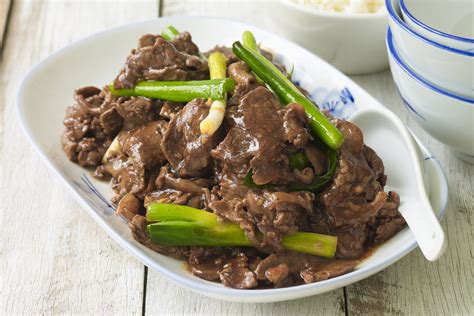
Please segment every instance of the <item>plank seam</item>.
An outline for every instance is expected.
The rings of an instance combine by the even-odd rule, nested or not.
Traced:
[[[4,48],[6,45],[7,36],[11,19],[12,11],[13,13],[14,0],[12,0],[8,2],[7,14],[3,32],[1,35],[0,40],[0,62],[2,59]]]
[[[142,303],[142,316],[144,316],[146,313],[146,302],[147,284],[148,272],[148,268],[145,264],[144,267],[144,276],[143,289],[143,293],[142,298],[143,296]]]
[[[349,307],[348,296],[347,287],[343,287],[344,306],[344,310],[345,316],[349,316]]]

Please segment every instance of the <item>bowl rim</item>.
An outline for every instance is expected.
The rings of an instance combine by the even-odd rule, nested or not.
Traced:
[[[474,98],[470,98],[465,96],[459,95],[443,89],[438,86],[434,85],[419,75],[409,67],[405,61],[401,57],[398,53],[395,47],[395,42],[394,44],[391,28],[389,27],[387,31],[387,36],[386,40],[389,53],[397,63],[411,78],[415,80],[419,83],[427,88],[443,95],[469,104],[474,106]]]
[[[465,51],[441,44],[425,37],[417,33],[407,26],[407,25],[399,16],[392,5],[392,1],[397,1],[395,0],[385,0],[386,8],[391,19],[404,30],[410,34],[420,39],[428,44],[449,52],[461,55],[469,56],[470,57],[474,57],[474,52]]]
[[[346,13],[328,12],[307,6],[296,3],[290,0],[279,0],[280,3],[287,6],[295,9],[302,12],[309,13],[315,16],[331,18],[340,19],[364,20],[369,19],[367,20],[383,19],[387,17],[387,10],[383,7],[379,12],[371,13]]]
[[[444,32],[439,30],[424,23],[413,15],[408,8],[406,4],[405,5],[406,0],[399,0],[400,8],[403,13],[412,21],[419,26],[430,32],[443,37],[458,41],[474,44],[474,38],[470,38],[456,35]]]

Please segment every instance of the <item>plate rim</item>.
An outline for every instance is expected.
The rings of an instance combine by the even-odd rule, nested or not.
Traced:
[[[136,241],[131,242],[127,240],[94,210],[93,205],[87,202],[59,168],[55,167],[52,160],[34,139],[30,127],[26,124],[24,103],[22,93],[26,85],[36,73],[46,66],[65,51],[72,50],[81,45],[95,39],[127,29],[159,21],[169,21],[185,19],[224,21],[255,29],[276,41],[293,46],[309,55],[344,77],[347,82],[372,99],[381,107],[387,108],[351,79],[320,58],[299,45],[277,35],[249,23],[229,18],[206,16],[170,16],[134,22],[100,31],[64,46],[46,57],[34,65],[21,82],[18,88],[16,98],[16,114],[23,132],[32,146],[49,168],[66,186],[73,196],[86,210],[89,214],[109,236],[123,248],[147,266],[155,270],[168,279],[195,292],[219,299],[238,302],[273,302],[291,300],[319,294],[346,286],[371,276],[391,265],[406,255],[417,247],[415,240],[403,251],[389,257],[371,268],[361,268],[349,273],[330,279],[313,283],[284,288],[271,289],[241,290],[218,286],[214,281],[209,284],[201,284],[194,282],[192,278],[180,275],[161,265],[148,255],[138,246]],[[412,133],[418,146],[424,151],[429,153],[434,167],[441,176],[441,192],[445,193],[441,200],[441,210],[437,218],[441,218],[445,215],[448,199],[448,188],[445,174],[438,161],[421,141]]]

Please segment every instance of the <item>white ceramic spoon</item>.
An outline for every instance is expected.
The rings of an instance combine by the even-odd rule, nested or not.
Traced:
[[[401,202],[399,210],[412,232],[424,256],[430,261],[434,261],[442,255],[446,247],[445,235],[433,211],[426,192],[421,165],[422,157],[419,149],[409,131],[396,115],[385,109],[371,108],[357,111],[348,119],[359,126],[364,134],[364,141],[377,152],[384,162],[385,172],[388,176],[388,182],[387,189],[396,191],[401,196]]]

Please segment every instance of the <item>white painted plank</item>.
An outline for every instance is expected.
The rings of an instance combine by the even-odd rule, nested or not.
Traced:
[[[258,26],[264,27],[266,23],[266,19],[270,18],[266,13],[266,6],[277,0],[206,0],[202,1],[198,0],[163,0],[162,16],[178,15],[199,16],[215,16],[226,17],[242,21],[251,23]]]
[[[8,14],[11,3],[11,0],[0,0],[0,53],[1,51],[3,46],[2,42],[6,28],[7,24]]]
[[[73,41],[103,29],[141,19],[153,18],[157,12],[157,2],[149,1],[110,2],[88,1],[15,1],[0,67],[0,197],[0,272],[0,314],[26,313],[43,313],[140,314],[142,309],[142,298],[144,267],[113,242],[72,198],[59,181],[46,167],[24,137],[16,118],[15,109],[15,94],[21,79],[33,65],[52,52]]]
[[[217,300],[195,293],[171,283],[157,273],[149,269],[148,273],[148,277],[146,301],[146,310],[147,314],[169,315],[222,316],[246,315],[262,316],[269,315],[275,316],[312,315],[344,315],[344,299],[342,294],[342,290],[330,292],[314,297],[284,302],[274,303],[255,304],[243,303],[235,303]]]
[[[395,314],[420,315],[472,315],[474,311],[474,288],[472,284],[474,277],[474,263],[473,256],[474,250],[472,220],[474,213],[474,166],[462,162],[454,157],[446,147],[426,134],[414,121],[408,114],[401,102],[389,72],[383,74],[353,78],[379,100],[400,116],[431,150],[442,166],[448,179],[448,184],[450,189],[449,202],[446,212],[446,216],[442,223],[448,238],[448,248],[445,254],[439,261],[432,263],[425,260],[420,251],[416,250],[400,261],[382,272],[368,279],[348,287],[348,298],[349,310],[351,314]]]

